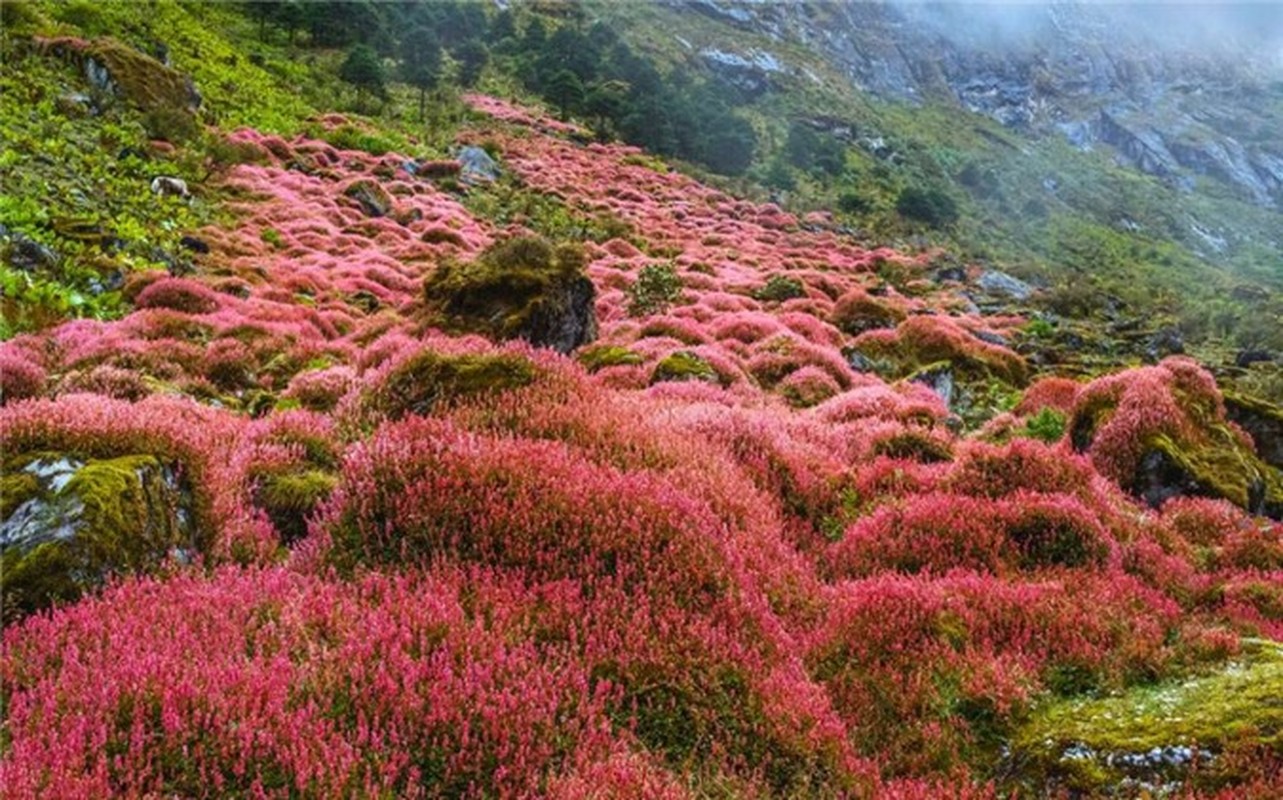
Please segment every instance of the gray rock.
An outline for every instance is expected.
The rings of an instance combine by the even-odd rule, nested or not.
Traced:
[[[942,400],[946,407],[951,408],[955,398],[955,381],[952,367],[947,364],[925,368],[915,373],[908,378],[911,382],[918,383],[928,387]]]
[[[596,339],[597,333],[597,323],[595,313],[595,287],[587,277],[577,277],[549,290],[547,302],[541,304],[518,333],[520,337],[539,347],[547,347],[566,354]]]
[[[1186,351],[1183,335],[1179,330],[1173,327],[1166,327],[1156,332],[1147,343],[1143,354],[1146,361],[1150,363],[1155,363],[1169,356],[1182,354]]]
[[[49,247],[27,237],[20,233],[16,233],[11,237],[7,246],[6,261],[12,266],[23,271],[34,272],[53,269],[58,265],[60,259],[57,253]]]
[[[1035,290],[1033,286],[1015,277],[996,270],[987,270],[977,279],[976,286],[988,294],[1005,297],[1018,301],[1026,301],[1033,295]]]
[[[501,172],[499,165],[484,149],[474,146],[468,146],[461,149],[456,157],[461,167],[461,179],[466,183],[488,183],[497,180]]]

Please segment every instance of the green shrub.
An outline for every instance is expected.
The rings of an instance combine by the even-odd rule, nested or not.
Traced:
[[[956,201],[942,189],[911,186],[901,191],[896,201],[896,209],[899,214],[907,219],[919,221],[936,228],[948,227],[958,221],[959,213]]]
[[[679,299],[682,291],[682,281],[671,264],[650,264],[641,269],[635,281],[628,291],[629,299],[628,313],[632,316],[640,316],[662,312]]]

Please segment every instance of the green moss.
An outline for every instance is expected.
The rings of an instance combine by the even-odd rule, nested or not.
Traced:
[[[305,469],[268,475],[260,479],[255,494],[256,504],[265,511],[286,544],[300,539],[306,534],[306,519],[322,501],[328,498],[338,482],[338,478],[330,472],[313,469]]]
[[[575,294],[592,293],[591,284],[583,273],[586,257],[581,247],[571,243],[556,245],[538,236],[524,236],[505,240],[492,246],[471,262],[446,261],[424,281],[424,295],[430,321],[454,332],[480,333],[496,339],[523,338],[542,345],[559,317],[564,317]],[[585,334],[589,340],[595,335],[595,323]]]
[[[1066,427],[1066,417],[1061,411],[1048,407],[1044,407],[1036,414],[1026,420],[1021,432],[1025,436],[1049,443],[1058,442],[1064,435]]]
[[[874,446],[874,454],[893,458],[915,460],[924,463],[939,463],[953,460],[952,448],[947,441],[931,437],[924,432],[914,431],[906,431],[883,439]]]
[[[772,275],[763,286],[754,291],[752,295],[754,299],[764,302],[783,302],[790,299],[806,297],[805,285],[798,279],[780,275]]]
[[[637,365],[644,362],[644,358],[626,347],[615,345],[604,345],[584,349],[578,353],[577,358],[589,372],[596,372],[607,367],[629,365]]]
[[[452,355],[425,350],[402,365],[392,373],[377,394],[376,407],[393,418],[409,414],[428,414],[438,405],[478,395],[496,393],[529,385],[538,375],[534,365],[523,357],[509,354],[495,355],[466,354]]]
[[[721,383],[721,378],[708,362],[693,353],[686,351],[678,351],[667,356],[657,364],[652,374],[651,384],[667,381],[680,381],[695,380],[713,383]]]
[[[1179,682],[1135,689],[1117,696],[1054,702],[1037,711],[1012,739],[1008,770],[1012,786],[1039,795],[1058,789],[1098,796],[1116,793],[1127,779],[1153,784],[1189,780],[1200,786],[1231,785],[1245,777],[1235,771],[1244,768],[1242,760],[1217,758],[1230,750],[1259,747],[1278,753],[1283,745],[1283,647],[1275,642],[1248,641],[1243,658],[1211,674]],[[1185,751],[1178,748],[1196,748],[1201,755],[1198,770],[1192,772]]]
[[[1147,442],[1144,452],[1159,455],[1165,460],[1164,469],[1169,470],[1173,478],[1183,480],[1196,493],[1225,499],[1243,508],[1254,511],[1264,508],[1283,508],[1283,478],[1240,442],[1231,429],[1223,424],[1215,424],[1205,429],[1204,435],[1191,442],[1180,442],[1166,435],[1157,435]]]
[[[40,494],[40,485],[35,477],[25,472],[14,472],[0,477],[0,519],[8,519],[12,512],[24,503]]]
[[[192,551],[198,546],[192,531],[190,507],[171,470],[153,455],[133,455],[84,463],[55,454],[38,454],[11,460],[6,466],[10,479],[24,475],[36,483],[6,480],[6,498],[21,496],[39,503],[23,513],[29,515],[17,524],[22,537],[2,552],[4,616],[7,620],[75,597],[100,585],[111,575],[144,571],[157,566],[174,550]]]

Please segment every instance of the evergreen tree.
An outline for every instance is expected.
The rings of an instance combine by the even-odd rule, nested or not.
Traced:
[[[458,62],[458,81],[461,86],[468,88],[475,86],[481,74],[489,60],[489,51],[483,42],[475,37],[465,41],[453,50],[452,54]]]
[[[568,118],[570,111],[579,108],[584,98],[584,87],[579,77],[569,69],[562,69],[556,73],[549,79],[546,90],[547,97],[557,106],[562,119]]]
[[[400,70],[402,79],[407,83],[419,90],[419,119],[422,123],[425,118],[426,94],[438,86],[440,78],[442,55],[441,46],[434,31],[423,25],[409,31],[400,43],[401,66]]]
[[[340,79],[354,86],[357,92],[359,106],[364,111],[364,98],[368,91],[379,97],[385,96],[385,85],[386,77],[382,63],[376,51],[368,44],[357,44],[350,49],[339,71]]]

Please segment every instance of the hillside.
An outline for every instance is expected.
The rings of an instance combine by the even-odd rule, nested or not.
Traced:
[[[1024,265],[973,256],[980,203],[963,198],[955,225],[932,226],[902,200],[920,165],[890,172],[872,207],[837,206],[842,187],[869,159],[854,145],[833,173],[786,165],[795,187],[772,203],[761,178],[791,122],[782,93],[714,104],[712,77],[675,68],[672,53],[645,41],[649,15],[678,14],[691,38],[736,21],[677,5],[516,4],[509,16],[483,5],[351,5],[155,3],[3,3],[0,409],[0,794],[6,797],[643,797],[1275,797],[1283,783],[1283,422],[1271,363],[1226,365],[1241,346],[1185,327],[1201,296],[1168,308],[1141,268],[1125,305],[1056,290],[1069,266],[1052,258]],[[588,85],[615,98],[575,114],[591,90],[557,101],[573,73],[537,43],[595,30]],[[867,97],[833,85],[833,95],[888,124],[947,131],[958,110]],[[1181,255],[1174,264],[1232,276],[1225,314],[1278,303],[1274,277]],[[682,111],[648,128],[615,70],[660,77]],[[487,54],[473,73],[465,36],[420,37],[421,26],[370,24],[430,19],[429,31],[472,31]],[[446,46],[420,88],[404,40]],[[976,121],[965,153],[1014,134]],[[1129,166],[1108,167],[1110,176],[1158,191]],[[1184,248],[1116,234],[1127,248]],[[615,12],[618,36],[591,24]]]

